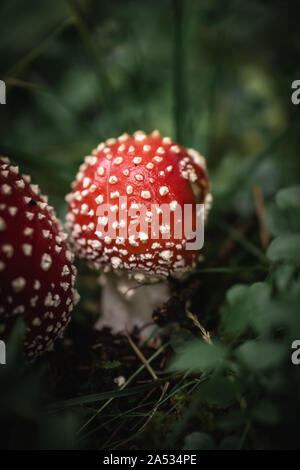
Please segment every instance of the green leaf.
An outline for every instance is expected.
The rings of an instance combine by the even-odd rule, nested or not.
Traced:
[[[267,205],[265,218],[265,222],[267,230],[274,236],[278,236],[285,233],[290,232],[289,220],[286,214],[273,202]]]
[[[248,369],[255,372],[262,372],[272,368],[278,367],[281,363],[286,354],[286,352],[281,343],[275,341],[265,340],[249,340],[240,346],[236,351],[236,356],[244,365]]]
[[[239,383],[230,376],[224,376],[216,375],[210,379],[200,387],[198,394],[202,399],[202,401],[214,406],[216,405],[220,408],[228,406],[241,394],[241,387]]]
[[[240,284],[237,284],[229,289],[226,294],[226,298],[228,302],[232,305],[236,304],[235,303],[235,302],[239,302],[245,295],[247,295],[248,290],[248,286]]]
[[[266,283],[255,283],[250,286],[237,285],[231,288],[227,293],[227,297],[228,305],[222,309],[222,323],[225,333],[238,336],[244,333],[249,325],[256,327],[260,318],[268,313],[267,307],[269,303],[271,292],[270,286]]]
[[[184,443],[183,450],[212,450],[214,447],[214,442],[212,438],[209,434],[202,432],[193,432],[185,437]]]
[[[187,345],[179,349],[169,367],[169,371],[196,371],[201,369],[210,370],[216,367],[224,365],[227,354],[227,350],[225,346],[219,343],[209,344],[201,340],[195,340]]]
[[[277,192],[275,199],[277,204],[280,209],[296,209],[300,214],[300,185],[296,185],[291,187],[282,189]]]
[[[300,265],[300,234],[285,234],[287,235],[282,235],[273,240],[269,247],[267,251],[267,256],[271,261],[275,262],[284,261],[289,263],[293,265]]]
[[[294,273],[295,271],[295,267],[290,265],[279,265],[275,272],[275,278],[276,284],[279,290],[281,291],[285,291],[293,278]]]
[[[293,232],[296,233],[300,231],[300,185],[280,190],[276,196],[276,203],[271,203],[267,206],[265,222],[267,228],[271,234],[277,236]]]

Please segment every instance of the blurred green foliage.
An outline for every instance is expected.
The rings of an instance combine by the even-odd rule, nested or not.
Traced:
[[[143,351],[161,379],[155,387],[138,359],[127,367],[126,339],[100,338],[91,330],[98,308],[99,288],[96,275],[79,263],[78,288],[82,296],[65,340],[54,352],[33,365],[24,362],[18,341],[21,326],[17,326],[8,348],[8,364],[0,367],[0,399],[1,447],[10,449],[113,448],[181,448],[186,449],[297,448],[297,415],[300,409],[299,396],[300,379],[297,367],[291,364],[291,342],[299,336],[299,270],[300,210],[299,109],[291,103],[291,82],[300,78],[300,39],[296,1],[264,0],[220,2],[216,0],[128,0],[98,1],[94,0],[36,1],[5,0],[1,4],[0,78],[7,83],[7,104],[0,106],[0,152],[33,176],[63,219],[66,210],[65,195],[80,163],[101,140],[139,129],[149,132],[156,128],[187,146],[196,148],[206,156],[215,204],[208,221],[204,251],[205,261],[193,275],[202,285],[190,298],[191,307],[205,328],[212,332],[212,344],[202,341],[200,331],[186,319],[184,309],[168,343],[156,352],[144,344]],[[253,190],[254,186],[260,188],[266,208],[264,229],[274,238],[265,253],[260,241],[261,231]],[[124,374],[129,382],[124,389],[119,389],[113,379]],[[161,369],[161,356],[166,360],[171,356],[167,372]],[[172,384],[161,394],[160,384]]]
[[[299,308],[300,294],[299,271],[300,264],[299,253],[299,243],[294,242],[300,231],[286,223],[284,230],[272,241],[267,251],[267,256],[270,261],[269,274],[265,281],[248,285],[236,284],[227,291],[227,300],[221,311],[221,321],[219,325],[217,338],[210,344],[200,339],[186,342],[176,353],[169,368],[173,371],[200,373],[208,375],[208,379],[195,396],[190,406],[196,401],[198,410],[205,406],[213,407],[215,416],[213,436],[206,435],[204,439],[201,431],[208,431],[207,424],[197,420],[191,415],[184,425],[194,423],[195,429],[202,429],[186,437],[184,449],[188,444],[194,449],[206,449],[209,441],[211,447],[215,434],[221,437],[226,433],[234,433],[235,439],[229,448],[298,448],[297,425],[297,412],[299,408],[300,374],[299,368],[291,362],[292,344],[299,330]],[[276,196],[276,206],[281,216],[285,218],[293,211],[297,219],[300,214],[299,185],[279,191]],[[276,222],[269,213],[269,222],[272,227]],[[185,412],[188,417],[189,409]]]

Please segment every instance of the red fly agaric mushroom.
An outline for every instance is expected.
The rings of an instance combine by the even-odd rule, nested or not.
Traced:
[[[117,139],[111,139],[99,144],[92,154],[86,157],[73,184],[73,191],[67,197],[69,208],[67,220],[74,246],[79,256],[85,259],[91,267],[100,268],[104,266],[106,271],[121,272],[138,281],[153,278],[164,278],[189,270],[195,263],[199,255],[199,247],[187,249],[189,237],[182,229],[189,221],[190,233],[194,235],[192,228],[195,224],[197,214],[195,210],[197,203],[207,211],[211,203],[211,198],[204,159],[196,150],[186,149],[172,141],[169,137],[162,137],[157,130],[148,136],[143,131],[138,131],[132,136],[124,134]],[[122,286],[118,289],[126,292],[126,287]],[[185,207],[191,209],[186,212]]]
[[[25,325],[25,336],[24,343],[26,352],[29,358],[34,358],[42,352],[51,348],[56,338],[61,337],[70,319],[70,313],[74,304],[78,299],[78,295],[74,287],[76,269],[73,264],[73,255],[65,240],[67,236],[62,230],[62,225],[55,215],[54,209],[48,205],[47,198],[41,194],[38,185],[30,184],[30,177],[26,175],[20,175],[18,167],[12,166],[7,158],[0,157],[0,331],[1,337],[8,335],[13,323],[19,316],[23,316]]]

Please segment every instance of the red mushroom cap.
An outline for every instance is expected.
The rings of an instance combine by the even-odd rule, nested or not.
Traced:
[[[73,264],[73,255],[65,240],[67,236],[63,231],[61,222],[57,219],[53,208],[48,205],[47,198],[40,194],[39,186],[31,184],[29,176],[19,174],[18,167],[11,166],[8,158],[0,158],[0,333],[1,337],[8,334],[14,322],[19,316],[23,315],[26,329],[24,342],[26,351],[30,358],[35,357],[47,349],[51,348],[56,338],[61,337],[70,319],[70,313],[78,296],[77,292],[73,289],[76,275],[76,269]]]
[[[185,148],[175,143],[168,137],[162,137],[157,130],[148,135],[139,130],[132,136],[124,134],[117,139],[110,139],[97,147],[81,166],[73,187],[73,192],[68,195],[69,209],[67,220],[74,245],[80,257],[86,259],[91,267],[110,266],[114,269],[136,273],[134,277],[143,280],[143,275],[165,277],[180,271],[185,271],[194,264],[200,250],[185,250],[186,240],[184,236],[175,238],[174,216],[170,218],[171,224],[165,225],[161,213],[158,229],[160,233],[154,237],[150,227],[154,217],[153,210],[154,205],[167,205],[174,214],[177,206],[183,207],[188,204],[195,208],[197,202],[204,204],[208,210],[211,200],[205,165],[205,159],[194,150]],[[124,236],[124,227],[133,227],[136,222],[128,210],[139,209],[142,205],[144,209],[145,221],[149,223],[149,227],[133,235],[127,229],[127,236]],[[113,219],[112,212],[115,216],[116,237],[107,236],[106,227]],[[100,209],[104,207],[110,207],[105,217]],[[127,211],[123,211],[125,200]],[[191,217],[195,223],[195,212]]]

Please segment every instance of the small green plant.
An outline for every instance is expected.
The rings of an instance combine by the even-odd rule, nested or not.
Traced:
[[[299,326],[300,282],[299,276],[300,258],[299,254],[300,238],[300,185],[278,191],[274,202],[267,207],[266,225],[271,234],[275,236],[266,253],[269,268],[265,281],[248,285],[238,284],[233,286],[227,291],[225,304],[220,310],[220,324],[217,332],[211,339],[211,343],[206,342],[201,338],[186,342],[176,353],[168,370],[184,373],[189,372],[206,378],[205,382],[194,395],[191,404],[184,413],[171,434],[173,445],[185,436],[183,448],[197,449],[214,448],[265,448],[274,447],[293,448],[297,443],[297,416],[295,412],[299,404],[300,371],[291,361],[292,343],[299,335]],[[213,436],[210,436],[210,424],[201,418],[201,414],[207,407],[214,415]],[[194,433],[185,435],[191,424],[195,429]]]

